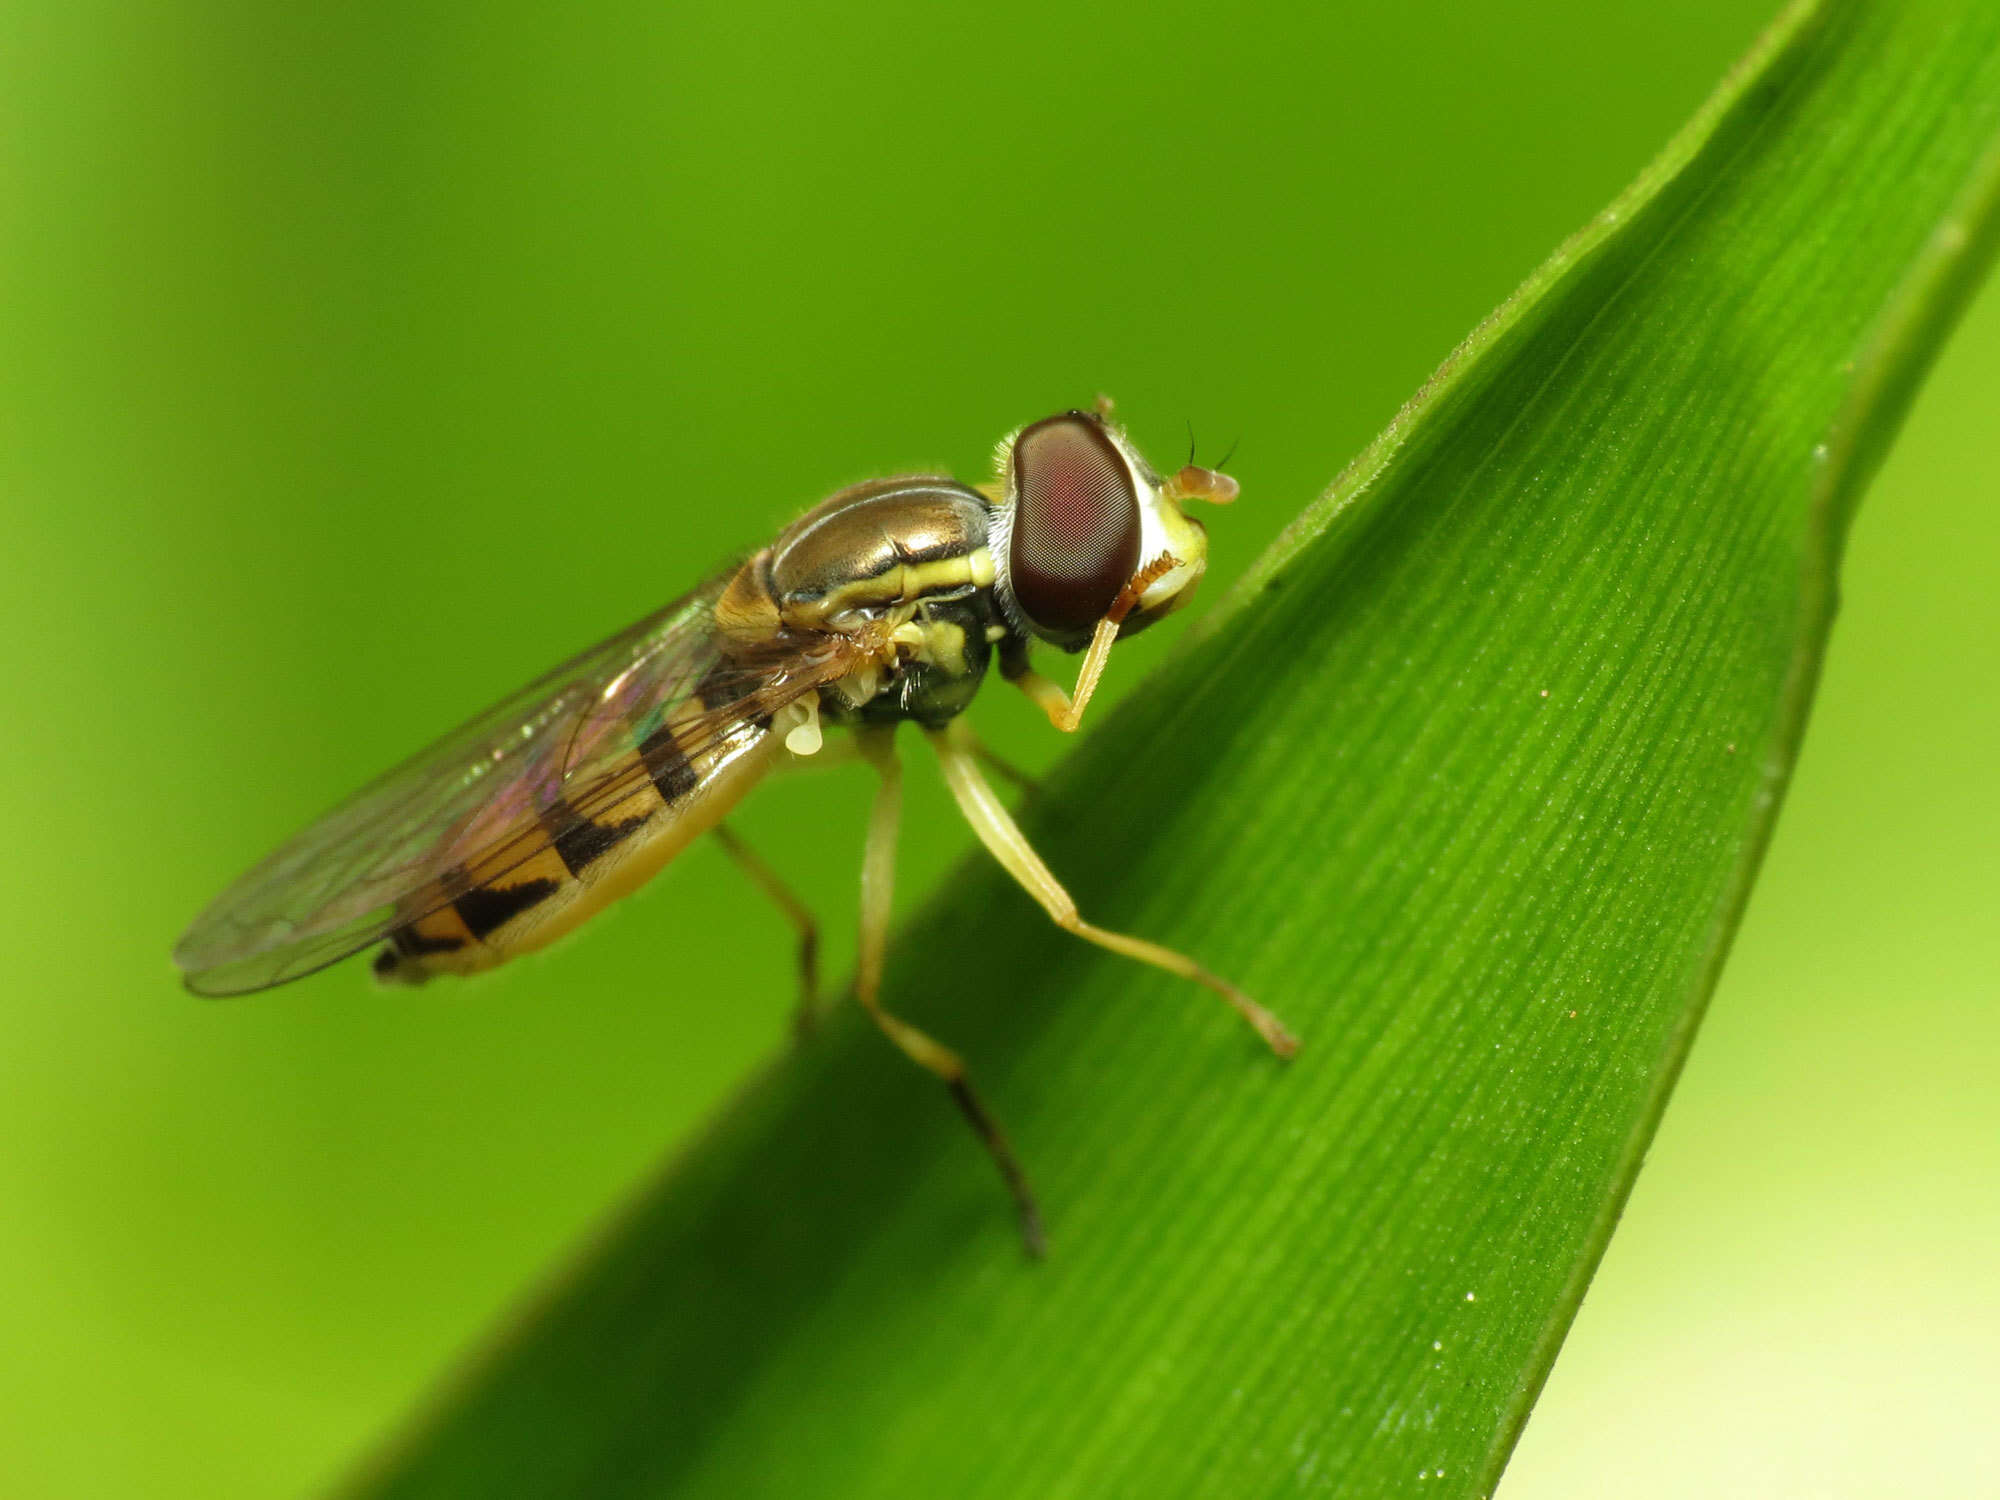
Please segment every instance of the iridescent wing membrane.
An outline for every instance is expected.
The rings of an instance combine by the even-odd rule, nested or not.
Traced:
[[[677,709],[699,696],[699,716],[683,717],[674,733],[689,756],[732,735],[755,733],[786,705],[853,668],[856,648],[834,637],[776,638],[748,650],[736,642],[726,658],[713,624],[713,606],[728,573],[568,661],[471,720],[331,810],[234,883],[192,924],[173,954],[190,990],[212,997],[239,994],[289,981],[349,956],[507,872],[627,797],[646,771],[633,750]]]

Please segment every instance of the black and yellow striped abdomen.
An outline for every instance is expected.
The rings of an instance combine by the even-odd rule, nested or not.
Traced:
[[[683,736],[703,719],[697,700],[646,737],[611,774],[633,784],[628,795],[580,823],[561,806],[543,814],[552,837],[531,856],[482,880],[477,860],[466,870],[474,885],[441,906],[434,895],[419,891],[406,905],[425,914],[394,931],[375,960],[376,976],[391,983],[420,983],[438,974],[473,974],[550,944],[652,878],[683,848],[716,825],[767,771],[783,743],[766,727],[746,722],[720,741],[690,749]]]

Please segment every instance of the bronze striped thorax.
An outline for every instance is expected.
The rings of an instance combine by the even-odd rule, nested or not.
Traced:
[[[1008,632],[994,594],[995,569],[989,541],[993,504],[977,490],[946,477],[916,475],[872,480],[837,493],[802,516],[739,570],[715,606],[719,633],[752,651],[788,634],[871,635],[884,644],[878,660],[840,682],[823,707],[835,719],[941,723],[963,709],[984,675],[994,643]]]

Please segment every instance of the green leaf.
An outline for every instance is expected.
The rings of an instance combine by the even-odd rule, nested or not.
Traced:
[[[991,1167],[936,1089],[847,1011],[812,1045],[775,1060],[361,1487],[379,1496],[1212,1496],[1490,1493],[1610,1233],[1725,955],[1796,753],[1833,610],[1834,572],[1848,518],[1940,339],[1990,256],[2000,178],[2000,4],[1882,2],[1793,7],[1658,162],[1473,336],[1147,687],[1091,730],[1026,816],[1028,830],[1095,920],[1184,946],[1280,1010],[1306,1041],[1295,1063],[1279,1065],[1208,995],[1065,938],[984,862],[969,862],[900,937],[890,1003],[964,1052],[1038,1185],[1053,1245],[1046,1264],[1025,1261]]]

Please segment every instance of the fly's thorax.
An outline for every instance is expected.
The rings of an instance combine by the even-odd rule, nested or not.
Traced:
[[[769,548],[767,582],[784,625],[801,630],[851,630],[915,601],[991,586],[993,566],[987,540],[990,512],[984,496],[954,480],[932,476],[906,476],[866,482],[835,494],[788,527]]]
[[[894,627],[916,602],[990,588],[995,573],[987,540],[991,505],[980,493],[945,477],[905,476],[865,482],[837,493],[807,512],[737,570],[713,608],[718,629],[733,640],[753,643],[790,633],[862,636]]]
[[[907,476],[866,482],[842,491],[801,517],[739,571],[716,605],[717,627],[740,641],[836,635],[869,639],[879,645],[870,662],[823,692],[821,710],[833,722],[911,719],[938,725],[961,711],[973,696],[988,664],[999,619],[992,597],[994,567],[988,540],[991,506],[980,493],[945,477]]]
[[[1206,567],[1206,530],[1181,510],[1181,497],[1218,498],[1181,484],[1192,469],[1163,481],[1121,431],[1101,414],[1071,410],[1020,429],[1003,439],[998,451],[999,478],[992,547],[996,568],[996,595],[1008,622],[1022,634],[1071,650],[1082,649],[1133,576],[1164,557],[1172,562],[1148,583],[1122,624],[1120,637],[1131,635],[1187,602]]]

